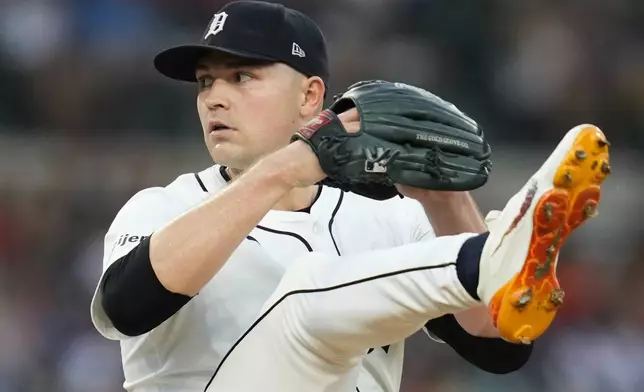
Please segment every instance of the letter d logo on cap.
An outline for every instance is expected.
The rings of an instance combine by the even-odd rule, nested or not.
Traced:
[[[214,15],[210,25],[206,34],[204,37],[204,40],[211,36],[215,35],[222,31],[228,15],[225,11]]]

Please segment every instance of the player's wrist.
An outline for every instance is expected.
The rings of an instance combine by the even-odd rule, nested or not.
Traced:
[[[293,181],[289,180],[289,176],[284,167],[281,166],[277,160],[270,157],[266,157],[258,162],[247,174],[255,176],[261,179],[267,186],[279,188],[287,192],[294,188]]]
[[[317,158],[309,146],[304,142],[298,140],[279,150],[274,153],[267,156],[260,161],[255,169],[272,183],[285,188],[292,189],[298,187],[304,187],[315,184],[325,177],[319,166]]]

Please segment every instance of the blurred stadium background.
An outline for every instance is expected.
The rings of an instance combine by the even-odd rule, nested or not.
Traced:
[[[310,14],[322,26],[328,38],[332,65],[332,94],[358,80],[372,78],[394,79],[424,87],[457,104],[483,124],[494,148],[494,168],[491,183],[475,194],[484,211],[499,209],[549,153],[566,130],[579,123],[592,122],[603,128],[613,144],[613,176],[606,182],[600,216],[577,232],[563,252],[560,267],[567,302],[554,327],[537,345],[532,361],[522,371],[503,377],[484,374],[463,361],[447,348],[418,335],[409,341],[403,392],[535,392],[644,392],[644,283],[642,209],[644,120],[644,2],[633,0],[486,1],[412,0],[288,0],[282,2]],[[173,83],[154,73],[151,56],[164,47],[198,38],[212,14],[225,0],[1,0],[0,13],[0,392],[115,392],[123,389],[118,344],[103,339],[90,327],[89,302],[100,272],[103,233],[122,204],[135,192],[147,186],[164,185],[183,172],[193,172],[210,164],[200,133],[193,86]]]

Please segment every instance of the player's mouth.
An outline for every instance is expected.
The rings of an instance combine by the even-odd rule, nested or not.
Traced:
[[[229,126],[225,123],[219,120],[211,120],[213,121],[209,121],[208,125],[209,133],[211,134],[229,130],[233,130],[235,129]]]

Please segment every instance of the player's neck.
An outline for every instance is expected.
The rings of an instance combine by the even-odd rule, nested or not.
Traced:
[[[316,185],[304,188],[294,188],[285,196],[281,199],[273,206],[272,210],[295,211],[305,209],[311,206],[317,195],[318,191],[318,186]],[[225,168],[232,181],[242,175],[244,171],[231,168]]]
[[[318,192],[318,185],[314,185],[306,188],[295,188],[273,206],[273,210],[293,211],[297,211],[311,207],[315,199]]]

